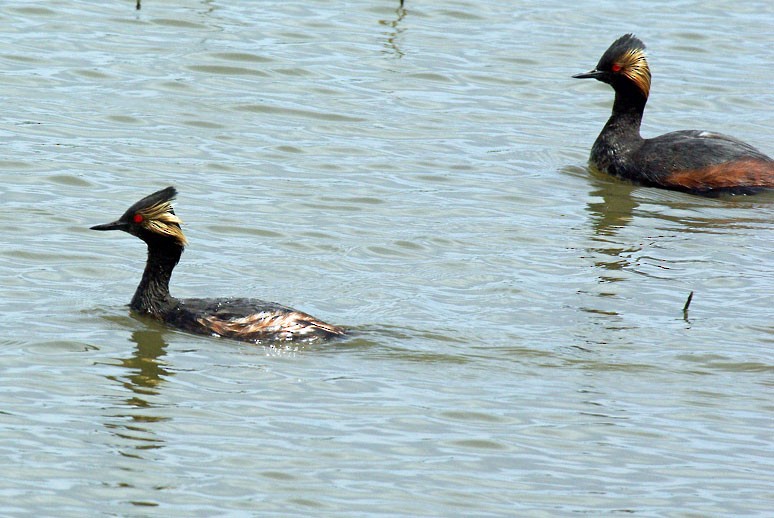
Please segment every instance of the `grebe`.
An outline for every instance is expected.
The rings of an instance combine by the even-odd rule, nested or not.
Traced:
[[[236,298],[212,299],[176,299],[169,294],[169,281],[187,243],[181,228],[181,220],[176,216],[171,203],[177,193],[176,189],[170,186],[146,197],[135,203],[115,222],[90,227],[93,231],[122,230],[139,238],[147,244],[148,254],[146,266],[140,283],[130,303],[130,308],[138,313],[150,316],[178,328],[199,334],[214,335],[250,342],[313,341],[342,335],[346,332],[339,327],[328,324],[300,311],[271,302],[253,299]]]
[[[632,34],[626,34],[614,42],[601,57],[595,69],[571,77],[578,78],[593,78],[611,85],[615,92],[612,114],[592,147],[589,161],[596,169],[640,184],[706,195],[714,195],[724,192],[739,194],[751,194],[762,190],[774,188],[774,160],[748,144],[728,136],[707,131],[689,130],[672,132],[650,139],[643,139],[640,134],[640,127],[651,84],[651,73],[645,57],[645,45]]]

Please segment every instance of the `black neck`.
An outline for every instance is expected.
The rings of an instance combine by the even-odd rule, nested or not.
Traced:
[[[130,304],[131,308],[137,311],[157,315],[162,314],[177,302],[169,295],[169,283],[172,273],[182,254],[184,248],[175,243],[152,241],[148,241],[148,256],[143,276]]]
[[[633,85],[625,84],[620,84],[615,86],[615,98],[611,115],[604,128],[602,134],[615,138],[621,138],[629,140],[641,140],[640,127],[647,98],[640,90]]]

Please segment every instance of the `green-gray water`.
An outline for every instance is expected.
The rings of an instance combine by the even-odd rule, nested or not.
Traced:
[[[589,70],[616,36],[633,30],[648,44],[654,82],[643,130],[646,136],[687,128],[723,131],[774,154],[771,75],[774,10],[770,2],[600,2],[408,1],[404,12],[396,1],[146,1],[138,13],[133,2],[42,1],[5,1],[0,8],[0,128],[4,142],[0,165],[0,516],[510,516],[601,515],[766,516],[774,508],[773,375],[774,196],[710,199],[628,185],[588,173],[584,165],[591,145],[608,116],[613,92],[603,84],[571,80],[571,74]],[[130,236],[93,233],[87,227],[111,220],[142,196],[171,184],[181,191],[176,206],[190,243],[173,278],[172,292],[181,297],[244,295],[282,302],[354,331],[336,344],[280,350],[182,333],[131,316],[126,307],[144,267],[145,245]],[[696,292],[687,315],[681,310],[690,291]]]

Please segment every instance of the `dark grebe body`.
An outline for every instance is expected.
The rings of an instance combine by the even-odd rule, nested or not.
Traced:
[[[142,279],[130,303],[130,308],[138,313],[147,315],[178,328],[198,334],[215,335],[245,341],[256,342],[313,341],[343,335],[344,329],[326,323],[307,314],[275,303],[254,299],[233,298],[217,299],[176,299],[169,294],[169,283],[173,270],[178,263],[187,242],[180,226],[181,220],[175,215],[171,202],[177,194],[172,186],[144,198],[133,205],[116,222],[90,227],[94,230],[123,230],[143,240],[148,246],[148,257]]]
[[[640,134],[640,127],[651,84],[651,74],[644,52],[646,46],[637,38],[628,33],[615,41],[602,56],[594,70],[573,76],[577,78],[593,78],[611,85],[616,92],[611,116],[592,147],[589,161],[592,166],[601,171],[640,184],[707,195],[714,195],[724,192],[739,194],[751,194],[762,190],[774,188],[774,160],[750,145],[729,136],[706,131],[690,130],[671,132],[652,139],[643,139]]]

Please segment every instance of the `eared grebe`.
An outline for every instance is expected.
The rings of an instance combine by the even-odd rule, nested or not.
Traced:
[[[299,340],[311,341],[343,335],[345,330],[321,321],[307,314],[275,303],[252,299],[176,299],[169,294],[169,281],[187,242],[180,227],[181,221],[175,214],[171,202],[177,194],[174,187],[168,187],[144,198],[133,205],[115,222],[91,227],[92,230],[121,230],[140,238],[148,245],[148,257],[142,279],[130,303],[130,308],[141,314],[145,314],[179,328],[199,334],[216,335],[239,340],[254,342],[290,341]]]
[[[643,139],[640,134],[640,127],[651,84],[651,74],[644,53],[645,45],[632,34],[627,34],[615,41],[602,56],[594,70],[572,76],[576,78],[593,78],[611,85],[616,92],[611,116],[592,147],[589,162],[599,170],[641,184],[707,195],[723,192],[750,194],[761,190],[774,188],[774,161],[750,145],[722,134],[693,130],[671,132],[652,139]]]

